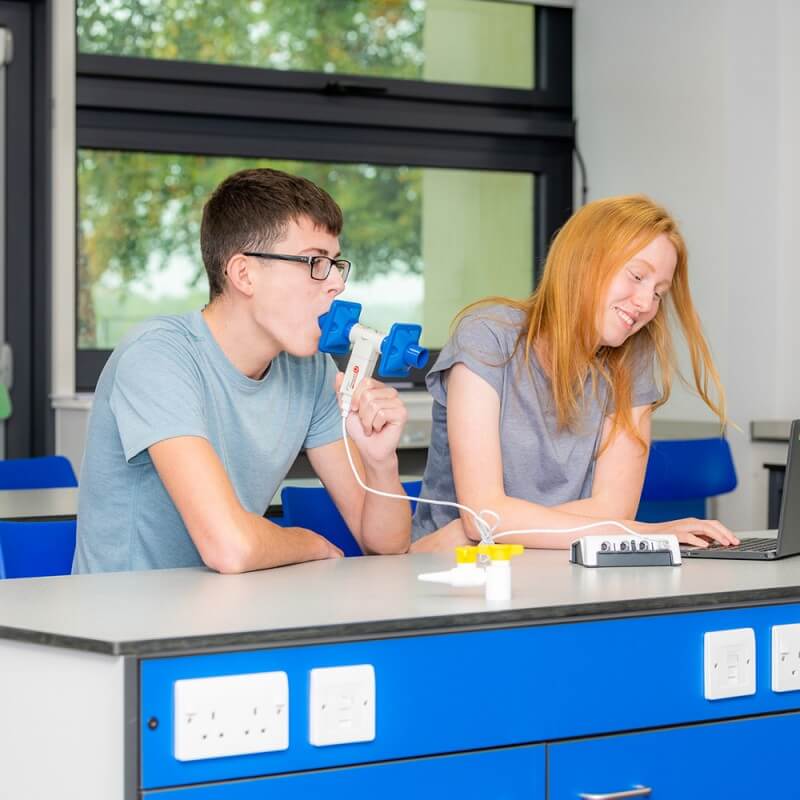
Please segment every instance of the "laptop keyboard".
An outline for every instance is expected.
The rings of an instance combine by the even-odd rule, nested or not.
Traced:
[[[759,552],[775,550],[777,546],[777,540],[765,538],[745,538],[740,540],[740,544],[736,546],[725,546],[715,542],[710,544],[707,549],[722,549],[730,551],[747,552]]]

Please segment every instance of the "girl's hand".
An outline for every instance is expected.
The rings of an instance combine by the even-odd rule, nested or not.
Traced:
[[[660,531],[675,534],[680,543],[703,548],[708,547],[710,542],[716,542],[724,546],[739,545],[739,539],[726,527],[716,520],[709,520],[693,518],[686,518],[662,523],[652,523],[648,526],[654,535]],[[644,535],[650,534],[649,529]]]

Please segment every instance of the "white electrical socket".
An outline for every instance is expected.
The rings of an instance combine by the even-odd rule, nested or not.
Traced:
[[[775,692],[800,691],[800,624],[788,624],[772,626],[772,690]]]
[[[309,740],[312,745],[323,746],[374,740],[376,727],[375,678],[373,666],[368,664],[350,666],[312,669],[310,675],[309,706]]]
[[[185,761],[288,749],[289,742],[288,723],[289,715],[288,678],[285,672],[276,671],[194,679],[179,680],[174,682],[174,755],[177,760]]]
[[[754,630],[750,628],[735,629],[704,633],[704,694],[706,699],[717,699],[751,695],[756,693],[756,659]]]

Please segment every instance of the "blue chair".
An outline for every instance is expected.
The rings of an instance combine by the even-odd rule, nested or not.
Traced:
[[[361,556],[363,553],[347,526],[327,491],[324,487],[285,487],[280,494],[284,517],[270,520],[285,527],[297,526],[312,530],[326,538],[342,550],[345,556]],[[418,497],[421,489],[421,481],[410,481],[402,484],[409,497]],[[412,501],[412,514],[417,504]]]
[[[35,489],[77,487],[78,483],[72,465],[65,456],[46,456],[24,459],[0,460],[0,490]]]
[[[738,484],[732,456],[728,442],[722,438],[652,441],[640,503],[636,519],[645,522],[659,522],[686,517],[707,518],[707,499],[734,490]]]
[[[57,520],[56,521],[26,522],[0,521],[0,579],[62,575],[70,574],[76,542],[76,520]]]

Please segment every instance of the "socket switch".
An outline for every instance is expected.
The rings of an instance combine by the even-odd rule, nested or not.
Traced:
[[[283,750],[289,748],[289,711],[288,680],[286,672],[277,671],[174,681],[174,755],[177,760],[184,761]]]

